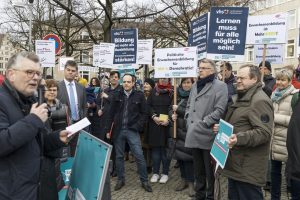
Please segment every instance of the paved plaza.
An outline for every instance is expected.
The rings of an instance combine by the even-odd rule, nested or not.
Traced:
[[[152,189],[153,187],[153,192],[151,193],[146,192],[141,186],[137,172],[136,164],[126,161],[125,164],[126,175],[125,176],[126,180],[125,185],[122,189],[118,191],[114,191],[114,187],[117,179],[116,177],[112,178],[111,181],[112,200],[190,200],[191,198],[187,195],[188,189],[180,192],[176,192],[175,189],[180,180],[180,174],[179,169],[175,169],[174,166],[175,162],[172,162],[170,169],[169,181],[165,184],[154,183],[156,184],[151,183]],[[282,188],[282,200],[288,200],[286,189],[286,185],[284,181]],[[227,191],[226,187],[222,187],[222,194],[224,194],[222,199],[227,199]],[[264,195],[266,200],[270,200],[270,192],[266,192]],[[221,181],[221,185],[226,185],[226,180],[224,177]],[[149,177],[150,178],[152,174],[150,174]]]

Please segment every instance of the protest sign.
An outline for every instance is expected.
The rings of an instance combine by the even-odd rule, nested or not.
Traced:
[[[203,15],[196,19],[191,22],[191,33],[189,37],[189,46],[197,46],[197,50],[198,60],[202,59],[206,57],[207,43],[208,25],[208,20],[209,14],[207,13]]]
[[[265,15],[253,16],[249,16],[248,23],[247,34],[247,38],[246,43],[249,44],[282,44],[286,43],[286,31],[287,33],[286,20],[287,16],[285,12],[280,14]]]
[[[55,41],[53,40],[36,40],[35,43],[36,53],[38,56],[40,60],[41,67],[55,67]]]
[[[137,64],[145,64],[152,65],[152,56],[153,44],[153,40],[151,39],[147,39],[149,40],[138,40],[137,47]]]
[[[229,151],[228,143],[229,139],[233,132],[233,126],[227,122],[221,119],[219,125],[219,130],[217,135],[216,136],[210,153],[212,157],[213,157],[217,164],[216,169],[217,170],[219,165],[222,168],[222,170],[225,166]]]
[[[137,48],[138,30],[136,29],[113,29],[111,32],[112,41],[115,45],[114,60],[114,64],[135,64],[137,59],[136,60]]]
[[[93,66],[99,67],[100,63],[100,45],[93,45]]]
[[[283,45],[268,45],[266,48],[266,53],[265,60],[270,62],[272,64],[281,64],[283,63],[283,59],[284,51]],[[254,62],[255,64],[259,64],[263,59],[263,55],[264,45],[255,45],[254,48],[254,56],[255,54]]]
[[[209,24],[209,31],[207,51],[207,57],[214,60],[235,61],[244,61],[244,54],[246,37],[247,25],[247,20],[248,16],[249,8],[243,7],[212,7],[211,10]]]
[[[59,69],[62,70],[64,70],[65,65],[68,60],[74,60],[74,58],[72,57],[60,57],[59,65]]]
[[[97,48],[96,46],[96,53],[99,52],[98,55],[98,65],[96,66],[103,68],[111,68],[113,67],[114,53],[115,48],[115,44],[111,43],[100,43],[100,46],[99,44]]]
[[[113,69],[119,70],[126,69],[137,69],[140,67],[136,64],[120,64],[118,65],[114,64],[112,68]]]
[[[155,62],[154,66],[155,72],[154,78],[171,78],[192,77],[196,77],[197,75],[197,55],[196,53],[197,47],[184,47],[182,48],[171,48],[155,49]]]

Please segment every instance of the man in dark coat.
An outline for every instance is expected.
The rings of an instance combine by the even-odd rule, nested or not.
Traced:
[[[232,65],[228,62],[226,62],[221,65],[221,72],[222,76],[224,75],[223,79],[226,84],[227,84],[228,94],[228,101],[231,102],[232,100],[232,98],[231,97],[236,94],[235,83],[236,85],[236,79],[233,73],[232,72]]]
[[[144,158],[142,150],[139,132],[141,132],[147,119],[146,101],[143,93],[139,91],[134,90],[134,77],[128,74],[123,76],[123,90],[114,94],[112,100],[106,127],[107,136],[111,137],[109,133],[113,122],[114,124],[114,129],[115,129],[113,137],[114,143],[116,150],[116,165],[118,180],[114,190],[119,190],[125,185],[124,166],[124,158],[125,142],[127,141],[136,160],[138,171],[140,176],[140,180],[143,188],[148,192],[152,192],[152,189],[148,182],[148,178],[145,159]]]
[[[265,67],[261,66],[263,65],[263,62],[260,63],[259,66],[260,69],[262,74],[264,75],[263,78],[264,85],[263,87],[263,91],[270,97],[272,93],[274,87],[276,83],[276,81],[274,77],[272,77],[272,72],[271,63],[269,61],[265,61]]]
[[[266,182],[267,165],[269,156],[270,144],[274,118],[273,106],[271,100],[262,90],[261,75],[258,67],[253,65],[245,65],[240,67],[237,74],[237,96],[233,97],[233,103],[228,106],[228,110],[225,117],[225,121],[226,121],[234,126],[233,133],[228,142],[228,145],[231,149],[224,169],[222,173],[228,178],[228,199],[259,200],[263,200],[263,195],[261,188]]]
[[[34,53],[26,52],[21,52],[12,56],[7,63],[6,80],[0,88],[0,179],[0,199],[3,200],[11,199],[16,200],[38,200],[38,194],[40,170],[42,154],[62,147],[67,140],[67,136],[68,132],[64,131],[51,134],[43,134],[45,130],[45,126],[44,122],[48,119],[48,112],[46,104],[37,105],[34,94],[37,89],[39,80],[42,74],[38,57]]]
[[[298,96],[298,100],[296,104],[293,109],[293,113],[290,119],[290,121],[287,134],[287,144],[286,144],[288,152],[287,171],[288,177],[291,183],[291,189],[292,199],[300,199],[300,144],[299,146],[300,140],[300,124],[299,126],[300,118],[300,99]]]

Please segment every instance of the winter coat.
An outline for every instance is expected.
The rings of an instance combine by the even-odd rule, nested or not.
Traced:
[[[197,94],[197,83],[193,84],[192,88],[187,105],[185,117],[187,121],[187,132],[185,144],[185,147],[192,148],[204,149],[208,150],[211,149],[215,136],[212,130],[212,126],[217,123],[224,113],[227,105],[228,99],[228,93],[226,84],[223,82],[215,79],[214,81],[207,83],[201,91]]]
[[[289,124],[287,134],[287,147],[288,153],[287,170],[288,178],[293,179],[300,181],[300,144],[299,146],[300,140],[300,99],[299,97],[297,102],[293,110],[293,113],[290,119],[290,123]],[[300,95],[298,92],[298,98],[299,96]]]
[[[104,90],[104,93],[108,95],[108,98],[102,98],[100,93],[96,98],[97,112],[102,109],[103,114],[99,117],[100,119],[100,132],[99,137],[101,138],[105,138],[107,133],[105,129],[106,124],[108,119],[109,114],[110,106],[111,105],[114,93],[117,93],[121,91],[122,90],[122,86],[118,85],[115,89],[113,89],[110,87],[109,87]],[[113,132],[112,135],[113,135],[117,134]]]
[[[235,77],[232,73],[230,77],[228,78],[230,79],[225,79],[225,83],[227,84],[228,94],[228,101],[232,101],[231,97],[236,94],[236,87],[235,89],[236,79]]]
[[[144,95],[141,91],[132,90],[132,91],[128,98],[127,108],[128,110],[127,128],[132,131],[137,132],[142,132],[142,131],[147,120],[148,115],[147,117],[146,101]],[[110,130],[113,122],[113,132],[112,139],[116,139],[122,127],[124,110],[125,110],[125,98],[127,98],[126,94],[125,94],[123,89],[113,94],[112,98],[107,122],[105,126],[105,131],[108,133]]]
[[[274,160],[285,162],[287,161],[288,155],[286,146],[287,130],[291,115],[292,115],[292,106],[291,104],[293,96],[299,90],[296,90],[292,85],[283,95],[278,101],[273,102],[274,112],[274,121],[275,125],[271,141],[271,159]]]
[[[163,114],[168,115],[169,111],[169,106],[171,105],[172,101],[172,97],[173,95],[168,92],[164,93],[158,93],[154,87],[150,95],[147,99],[147,103],[149,110],[148,132],[146,133],[148,133],[145,137],[145,142],[151,146],[154,147],[166,147],[168,138],[170,137],[169,130],[169,126],[166,126],[158,125],[153,121],[152,116],[156,115],[158,118],[160,114]]]
[[[225,121],[226,121],[234,126],[233,133],[237,135],[237,143],[229,152],[228,158],[223,173],[227,177],[239,181],[252,184],[257,186],[261,186],[265,185],[270,148],[270,143],[274,120],[274,113],[271,99],[266,95],[262,89],[262,83],[257,83],[249,89],[242,97],[238,98],[236,95],[233,99],[233,104],[229,106],[226,114]]]
[[[42,152],[46,153],[62,147],[63,143],[60,141],[58,133],[46,134],[44,136],[45,127],[44,123],[35,115],[30,113],[31,106],[34,101],[25,100],[9,85],[8,87],[5,81],[2,87],[0,87],[0,168],[0,199],[27,200],[34,200],[38,199],[38,191]]]
[[[188,161],[193,161],[192,153],[191,149],[185,147],[185,142],[187,130],[186,126],[186,122],[184,118],[186,108],[188,100],[188,97],[180,97],[180,95],[178,95],[177,99],[177,103],[178,107],[176,111],[177,116],[176,125],[176,144],[175,155],[175,159],[179,160]],[[173,112],[172,106],[170,106],[169,117],[171,119]],[[171,131],[173,131],[173,127],[172,125]]]
[[[60,189],[64,186],[64,183],[62,175],[60,171],[60,159],[62,156],[63,147],[54,151],[46,152],[43,158],[41,169],[40,179],[41,183],[40,196],[39,200],[58,200],[58,193]],[[57,98],[55,101],[56,102],[54,106],[48,106],[48,109],[51,110],[51,114],[49,118],[46,122],[46,127],[50,130],[47,134],[53,134],[52,131],[57,131],[64,130],[68,125],[69,118],[68,120],[66,105],[62,104]]]
[[[270,97],[272,93],[274,87],[276,83],[276,81],[274,77],[272,77],[271,73],[270,75],[266,75],[263,77],[264,85],[263,90],[267,95],[268,96]]]

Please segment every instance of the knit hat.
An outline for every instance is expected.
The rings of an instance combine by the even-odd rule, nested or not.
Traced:
[[[155,83],[153,79],[149,78],[146,78],[144,82],[144,83],[148,83],[153,89],[155,87]]]
[[[272,71],[271,64],[269,61],[265,61],[265,67],[270,71]],[[259,67],[261,67],[263,63],[262,61],[259,65]]]

